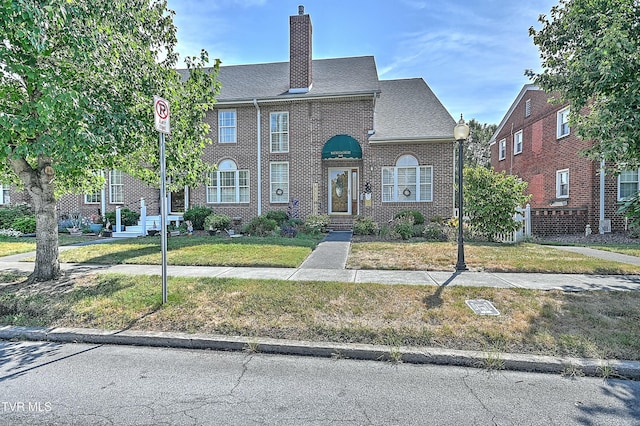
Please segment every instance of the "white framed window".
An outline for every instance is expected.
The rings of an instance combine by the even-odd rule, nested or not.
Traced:
[[[250,199],[249,182],[249,170],[238,170],[236,163],[231,160],[224,160],[218,165],[218,169],[208,175],[206,187],[206,202],[215,204],[236,203],[249,203]]]
[[[237,143],[237,123],[236,110],[218,110],[218,139],[219,143]]]
[[[289,203],[289,162],[270,162],[270,203]]]
[[[525,117],[529,117],[531,114],[531,99],[527,99],[525,102]]]
[[[514,155],[521,153],[523,148],[523,131],[521,130],[517,132],[514,135],[513,145]]]
[[[97,204],[101,203],[101,198],[102,200],[101,193],[103,191],[99,191],[89,194],[85,194],[84,199],[84,203],[87,204]]]
[[[396,162],[395,167],[382,167],[382,202],[431,202],[433,199],[433,166],[420,166],[417,159],[413,155],[402,155]]]
[[[6,205],[10,204],[10,195],[9,186],[4,185],[0,183],[0,205]]]
[[[109,200],[110,204],[124,204],[124,185],[123,172],[118,170],[111,170],[109,173]]]
[[[569,111],[570,113],[569,106],[557,112],[557,137],[558,139],[565,136],[569,135],[570,131],[569,124]]]
[[[499,156],[499,160],[504,160],[506,157],[506,139],[501,139],[498,146]]]
[[[569,172],[568,168],[563,170],[556,171],[556,198],[569,198]]]
[[[622,171],[618,177],[618,200],[623,200],[635,194],[640,190],[639,181],[639,172],[638,168],[633,170],[626,170]]]
[[[270,114],[270,140],[271,152],[274,153],[289,152],[289,112],[275,112]]]

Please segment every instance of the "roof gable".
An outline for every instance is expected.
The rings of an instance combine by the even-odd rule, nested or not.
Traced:
[[[413,79],[391,80],[380,81],[381,90],[376,106],[375,134],[368,140],[372,142],[384,142],[418,140],[453,140],[453,129],[455,125],[455,121],[423,79],[418,77]]]

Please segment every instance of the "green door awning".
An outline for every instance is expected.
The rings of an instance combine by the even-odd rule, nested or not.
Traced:
[[[322,159],[362,159],[362,150],[360,145],[357,140],[350,136],[346,135],[336,135],[329,139],[325,144],[322,150]]]

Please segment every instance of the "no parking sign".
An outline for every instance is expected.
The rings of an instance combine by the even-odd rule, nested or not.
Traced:
[[[166,134],[170,134],[170,110],[168,101],[158,96],[154,96],[154,107],[155,129],[159,132]]]

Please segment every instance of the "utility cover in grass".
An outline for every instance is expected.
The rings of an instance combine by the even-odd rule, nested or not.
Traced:
[[[491,302],[483,299],[473,299],[471,300],[466,300],[466,304],[478,315],[492,315],[496,316],[500,315],[499,311],[495,308]]]

